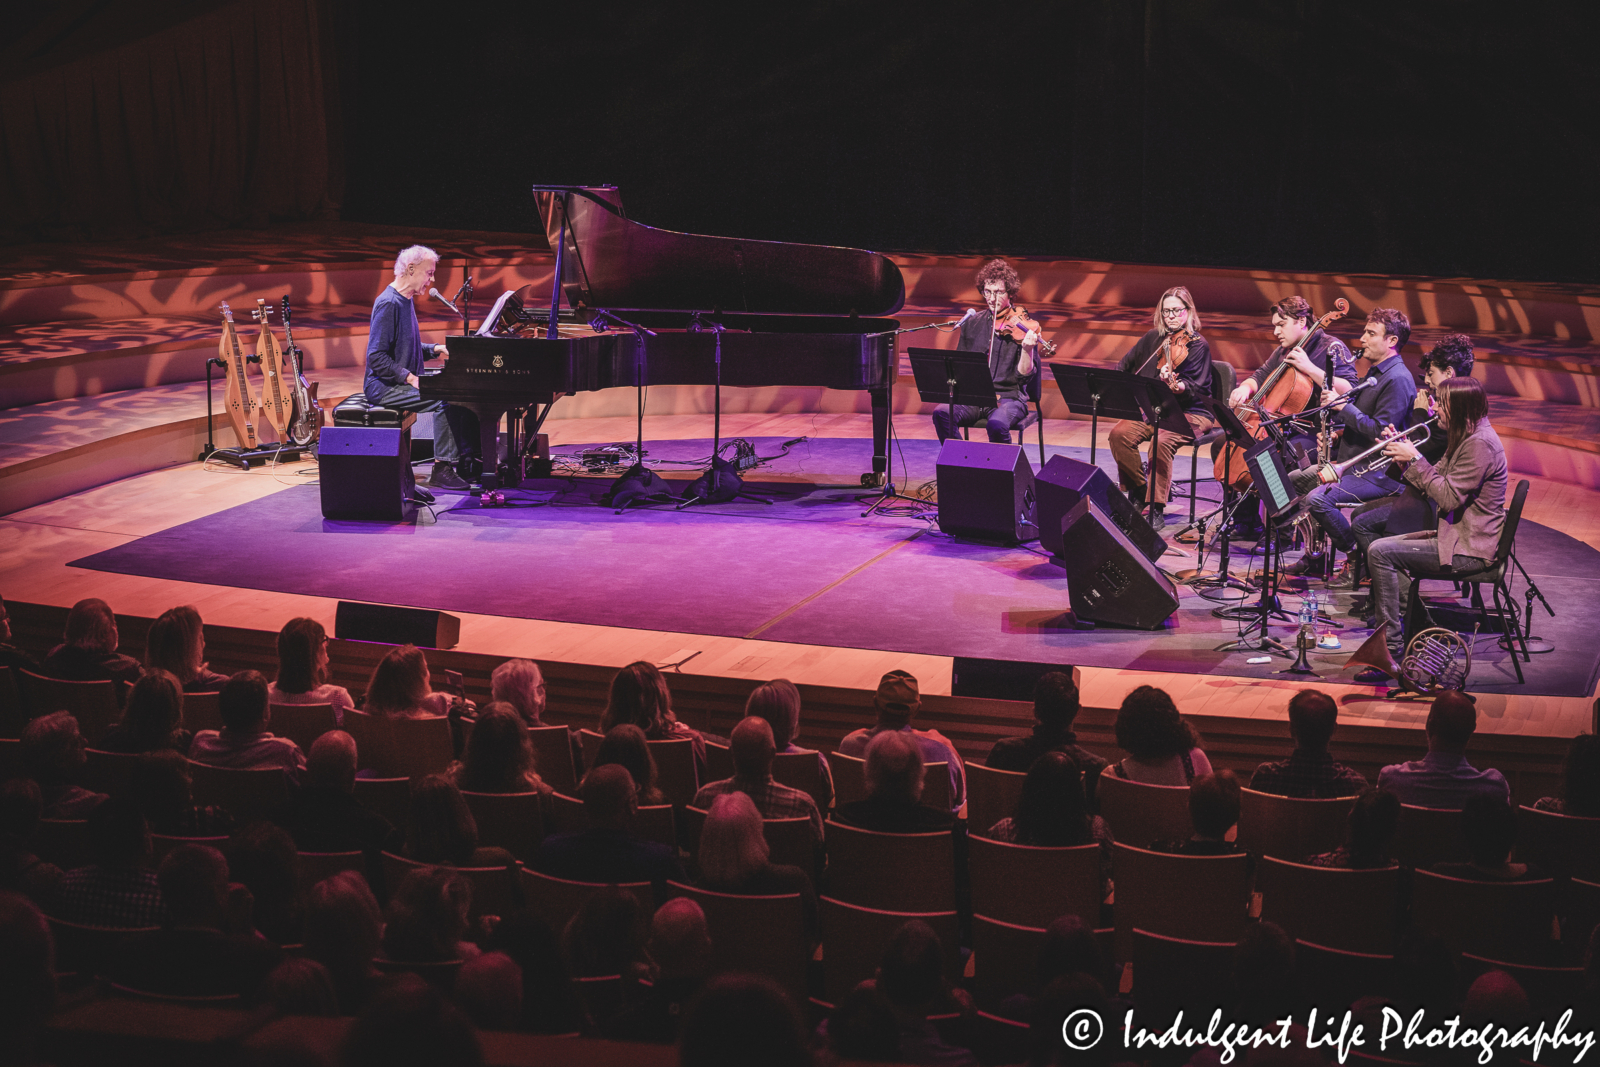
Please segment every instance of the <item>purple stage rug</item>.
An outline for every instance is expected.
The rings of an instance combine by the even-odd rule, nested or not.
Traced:
[[[424,511],[415,526],[323,520],[318,486],[298,486],[73,562],[78,567],[195,582],[503,616],[915,653],[1250,677],[1267,677],[1289,663],[1246,664],[1257,653],[1213,651],[1237,635],[1240,624],[1212,617],[1213,603],[1180,585],[1180,608],[1159,631],[1072,630],[1064,618],[1069,604],[1066,574],[1034,544],[1011,548],[957,541],[907,510],[862,518],[867,493],[854,483],[870,463],[870,442],[857,439],[810,439],[746,475],[747,489],[762,499],[684,509],[658,505],[617,514],[597,502],[611,479],[598,476],[547,479],[511,491],[512,507],[484,508],[471,496],[441,493],[434,521]],[[1600,552],[1553,530],[1524,522],[1519,540],[1520,559],[1558,614],[1553,620],[1537,607],[1535,630],[1558,648],[1525,664],[1526,686],[1517,686],[1510,660],[1487,631],[1476,639],[1473,690],[1568,696],[1591,694],[1600,660],[1592,635],[1600,628]],[[1312,655],[1313,666],[1324,679],[1349,681],[1343,662],[1368,634],[1345,615],[1350,594],[1336,594],[1332,611],[1345,651]],[[895,483],[914,488],[935,477],[936,442],[910,439],[893,447]],[[709,440],[645,442],[650,465],[682,478],[710,453]],[[267,532],[277,550],[244,568],[224,546],[260,543]],[[557,461],[575,467],[592,446],[565,446]],[[781,439],[753,438],[757,456],[779,456]],[[1161,562],[1170,572],[1191,569],[1194,560],[1170,552]],[[1216,489],[1202,460],[1200,512]],[[1298,612],[1299,582],[1282,590],[1283,608]],[[1233,569],[1241,572],[1256,560],[1236,545]],[[1049,447],[1046,452],[1087,460],[1087,450]],[[1273,636],[1289,642],[1293,627],[1274,623]],[[1170,509],[1187,514],[1187,500],[1175,499]]]

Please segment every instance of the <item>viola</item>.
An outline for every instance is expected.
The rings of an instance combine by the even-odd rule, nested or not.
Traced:
[[[1038,347],[1045,356],[1051,356],[1056,352],[1057,345],[1042,338],[1042,328],[1039,322],[1029,317],[1025,308],[1015,305],[1010,305],[995,314],[994,330],[997,335],[1005,335],[1021,344],[1029,331],[1039,334]]]
[[[1176,370],[1188,359],[1189,347],[1195,336],[1188,330],[1184,329],[1171,336],[1163,343],[1161,362],[1158,367],[1158,376],[1169,384],[1176,380]]]

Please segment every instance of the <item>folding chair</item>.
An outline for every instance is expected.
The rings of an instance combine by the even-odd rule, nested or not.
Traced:
[[[1116,959],[1123,962],[1131,958],[1133,929],[1196,941],[1235,942],[1243,936],[1248,899],[1249,859],[1247,853],[1203,857],[1163,854],[1118,843],[1114,846]]]
[[[804,925],[801,894],[749,896],[716,892],[668,881],[668,895],[693,899],[704,911],[712,946],[714,971],[753,972],[773,979],[801,1003],[806,997],[806,970],[811,953]]]
[[[1251,853],[1301,863],[1309,856],[1333,850],[1341,845],[1345,837],[1349,814],[1356,798],[1311,799],[1291,798],[1243,788],[1236,843]]]
[[[1541,965],[1550,964],[1556,947],[1551,935],[1554,910],[1553,880],[1548,878],[1515,882],[1485,882],[1458,878],[1417,869],[1412,878],[1412,921],[1420,930],[1440,937],[1458,951],[1514,963]]]
[[[1392,853],[1396,861],[1403,867],[1425,870],[1440,862],[1468,862],[1471,858],[1463,833],[1461,811],[1403,805],[1393,840]]]
[[[700,786],[693,751],[693,741],[689,738],[672,738],[646,742],[658,768],[658,785],[670,805],[681,808],[691,803]]]
[[[1169,1023],[1179,1010],[1197,1019],[1206,1019],[1222,1002],[1228,988],[1235,948],[1233,941],[1200,941],[1166,936],[1135,928],[1131,933],[1134,995],[1139,1025],[1156,1026]]]
[[[968,824],[974,834],[982,834],[999,821],[1014,815],[1020,800],[1025,773],[992,768],[976,763],[968,763],[966,768],[967,784]]]
[[[1387,997],[1393,992],[1395,959],[1392,955],[1348,951],[1301,940],[1296,940],[1296,964],[1303,992],[1310,1002],[1318,1005],[1325,1011],[1339,1011],[1365,996]]]
[[[1256,885],[1261,897],[1261,920],[1276,923],[1292,937],[1343,950],[1377,954],[1394,952],[1400,875],[1399,867],[1364,870],[1323,868],[1288,862],[1268,856],[1261,860],[1256,873]]]
[[[874,976],[889,942],[901,925],[913,919],[927,923],[939,937],[944,956],[946,979],[954,979],[958,974],[959,928],[956,911],[910,912],[864,907],[825,896],[818,899],[823,933],[823,1000],[830,1007],[838,1004],[860,982]]]
[[[118,683],[112,680],[74,681],[50,678],[22,668],[19,675],[32,718],[62,710],[69,711],[77,721],[80,733],[88,744],[93,745],[109,727],[119,721],[121,714],[117,691]]]
[[[541,778],[556,791],[572,795],[576,793],[577,776],[571,745],[571,732],[566,726],[548,726],[530,727],[528,733],[534,751],[536,769]]]
[[[1516,853],[1518,858],[1536,865],[1545,872],[1557,877],[1575,877],[1590,881],[1600,881],[1600,818],[1576,817],[1522,806],[1517,809],[1518,820]]]
[[[1097,788],[1100,814],[1109,825],[1117,842],[1143,848],[1166,839],[1187,839],[1194,834],[1189,809],[1189,790],[1187,786],[1159,786],[1130,781],[1106,772],[1099,776]]]
[[[1514,557],[1516,537],[1530,484],[1527,479],[1521,479],[1515,487],[1494,557],[1486,569],[1468,576],[1467,581],[1475,588],[1485,583],[1492,586],[1494,607],[1482,609],[1485,619],[1492,614],[1499,617],[1507,629],[1501,646],[1512,652],[1512,660],[1519,685],[1524,681],[1522,662],[1531,660],[1527,643],[1528,634],[1523,630],[1515,601],[1510,593],[1508,567]]]
[[[1179,447],[1191,447],[1188,495],[1190,500],[1189,507],[1188,523],[1192,525],[1196,522],[1196,510],[1198,498],[1198,457],[1200,449],[1222,439],[1223,431],[1219,425],[1193,438],[1192,442]],[[1212,396],[1220,398],[1227,398],[1237,385],[1237,372],[1232,365],[1224,361],[1212,360]]]
[[[837,899],[863,906],[923,912],[939,912],[955,908],[954,836],[950,831],[910,834],[880,833],[830,821],[826,825],[826,842],[829,856],[830,892]]]
[[[1098,925],[1101,899],[1100,848],[1097,843],[1066,847],[1037,847],[997,841],[973,834],[968,840],[968,870],[971,883],[973,910],[1000,920],[1027,926],[1044,927],[1062,915],[1078,915],[1090,929]]]
[[[523,895],[518,879],[519,864],[512,864],[502,867],[458,867],[453,869],[472,883],[473,889],[472,916],[495,915],[504,917],[520,909],[523,902]],[[424,863],[384,851],[381,857],[387,894],[392,896],[405,877],[415,870],[431,868],[438,865]]]

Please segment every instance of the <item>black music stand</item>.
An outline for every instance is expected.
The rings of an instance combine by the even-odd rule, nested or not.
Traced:
[[[1220,482],[1223,488],[1223,502],[1211,515],[1220,515],[1220,534],[1219,569],[1217,575],[1211,578],[1195,577],[1190,583],[1192,588],[1202,589],[1201,595],[1210,600],[1243,600],[1252,587],[1230,573],[1231,537],[1229,532],[1234,511],[1239,502],[1231,484],[1233,455],[1226,445],[1232,443],[1248,451],[1256,442],[1225,399],[1208,398],[1206,403],[1224,433],[1224,469]],[[1210,515],[1196,520],[1200,529],[1199,548],[1202,560],[1205,546],[1205,524]],[[1228,595],[1237,592],[1239,596]]]
[[[1266,651],[1290,655],[1288,648],[1269,634],[1270,620],[1275,617],[1292,623],[1294,619],[1281,609],[1277,596],[1277,567],[1280,555],[1276,546],[1276,520],[1296,510],[1302,499],[1292,488],[1284,459],[1273,441],[1269,439],[1257,443],[1245,454],[1245,461],[1261,496],[1265,522],[1265,547],[1260,598],[1253,608],[1218,609],[1217,613],[1226,612],[1248,612],[1238,617],[1251,620],[1236,640],[1217,647],[1215,651]]]
[[[908,352],[919,395],[923,402],[949,405],[952,434],[957,430],[954,408],[958,405],[995,409],[998,402],[986,353],[963,350],[952,350],[912,347]]]
[[[647,371],[647,337],[657,336],[654,331],[602,309],[597,309],[589,325],[597,332],[604,332],[613,326],[631,330],[635,336],[636,418],[636,442],[635,461],[611,485],[601,499],[601,503],[615,508],[615,514],[620,514],[633,504],[675,502],[668,482],[644,464],[643,425]]]
[[[710,332],[714,334],[714,429],[713,446],[709,467],[686,488],[683,499],[676,505],[677,510],[700,504],[724,503],[740,497],[771,505],[773,501],[745,492],[735,461],[723,460],[720,456],[720,409],[722,354],[722,337],[727,328],[720,323],[707,319],[699,312],[694,312],[688,328],[690,332]]]
[[[1113,418],[1143,423],[1156,431],[1166,430],[1184,437],[1192,437],[1193,431],[1179,404],[1166,404],[1163,400],[1176,396],[1162,381],[1119,370],[1053,362],[1050,367],[1070,412],[1091,417],[1091,466],[1096,464],[1098,419],[1102,414]],[[1147,487],[1144,510],[1152,512],[1155,506]],[[1152,450],[1156,440],[1152,436]]]

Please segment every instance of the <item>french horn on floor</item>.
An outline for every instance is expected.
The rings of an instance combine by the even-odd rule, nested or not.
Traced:
[[[1471,672],[1472,642],[1455,631],[1442,627],[1431,627],[1416,634],[1408,644],[1400,663],[1396,664],[1387,644],[1387,623],[1382,623],[1352,656],[1346,666],[1364,665],[1373,667],[1393,677],[1406,688],[1425,694],[1448,690],[1464,690]]]

